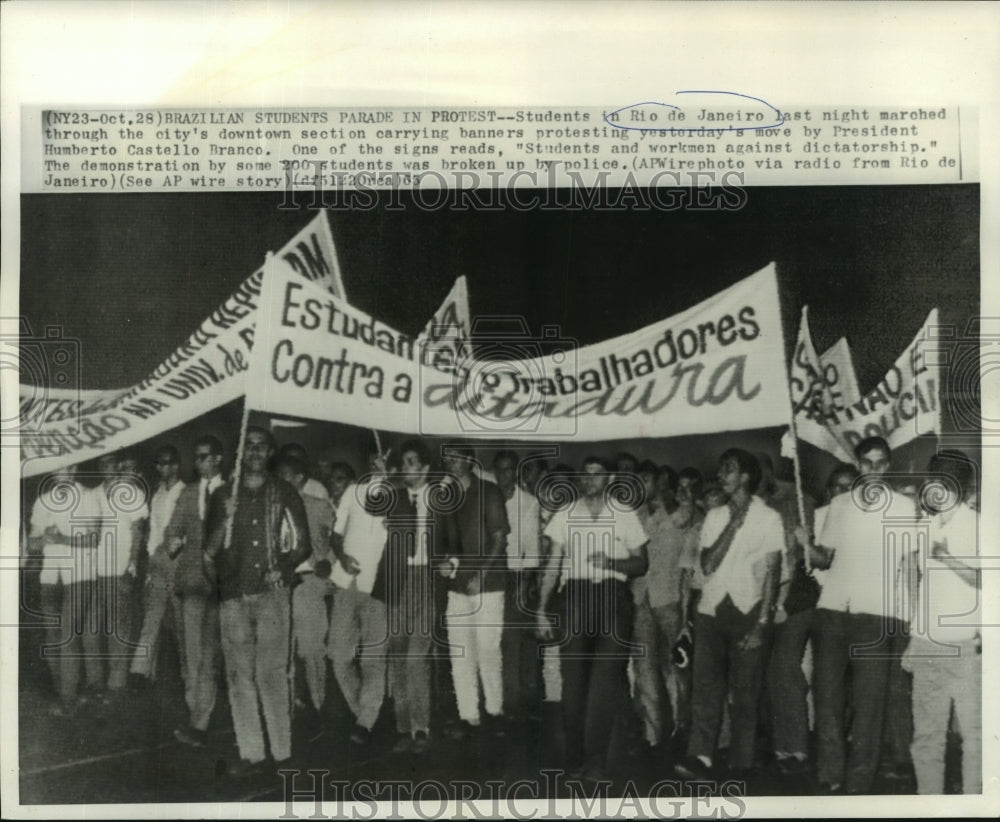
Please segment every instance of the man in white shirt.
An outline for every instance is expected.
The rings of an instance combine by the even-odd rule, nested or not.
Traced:
[[[204,435],[195,441],[193,452],[197,481],[187,485],[178,500],[165,533],[165,542],[170,556],[175,557],[174,582],[174,612],[180,624],[181,640],[179,644],[184,671],[185,699],[189,714],[188,726],[176,728],[174,734],[178,741],[196,747],[204,747],[207,741],[207,730],[216,702],[222,658],[218,590],[205,573],[203,553],[206,540],[206,527],[212,495],[225,483],[222,474],[223,447],[220,440],[212,435]]]
[[[772,625],[780,575],[784,536],[781,516],[754,494],[761,480],[761,469],[755,456],[740,449],[729,449],[721,455],[718,477],[722,490],[729,498],[728,504],[707,511],[701,534],[700,566],[705,575],[695,620],[692,715],[688,758],[674,766],[677,773],[687,778],[706,776],[712,767],[728,687],[731,697],[729,766],[732,776],[742,776],[753,767],[758,706],[767,646]]]
[[[97,557],[98,593],[102,646],[108,662],[107,690],[118,691],[125,687],[130,661],[134,652],[139,616],[137,572],[148,519],[148,488],[136,470],[135,461],[129,456],[104,455],[98,462],[103,481],[93,491],[101,516],[101,534]]]
[[[329,491],[323,481],[310,477],[305,473],[298,487],[302,495],[319,499],[329,503],[330,499]],[[290,443],[281,447],[276,458],[276,464],[287,457],[291,457],[300,462],[305,469],[309,463],[307,451],[303,446],[297,443]]]
[[[309,525],[312,555],[296,569],[301,581],[292,591],[292,628],[295,651],[302,664],[302,677],[296,677],[297,694],[304,687],[316,711],[320,712],[326,696],[328,611],[327,602],[332,592],[330,578],[329,546],[335,513],[328,499],[312,496],[305,491],[307,485],[306,464],[293,454],[278,458],[275,467],[277,475],[299,491]],[[304,702],[296,695],[296,706],[304,706]]]
[[[612,507],[607,498],[612,475],[609,465],[600,457],[585,458],[580,481],[582,496],[571,505],[555,513],[543,533],[551,545],[541,586],[538,634],[543,641],[552,641],[554,633],[550,618],[544,613],[561,578],[566,577],[565,605],[568,634],[561,646],[562,672],[562,699],[566,736],[567,764],[571,773],[596,781],[605,779],[609,741],[615,716],[627,697],[625,672],[632,652],[633,600],[627,580],[645,573],[648,567],[647,537],[636,513],[616,502]]]
[[[891,489],[882,477],[890,469],[891,453],[886,441],[874,436],[857,444],[855,453],[862,476],[850,494],[842,494],[832,500],[816,545],[810,546],[813,567],[826,570],[814,620],[814,695],[818,741],[817,774],[823,792],[869,793],[878,767],[885,716],[887,688],[892,664],[900,664],[894,657],[899,630],[898,579],[908,551],[915,547],[916,508],[912,499]],[[845,738],[845,674],[850,667],[853,715],[848,751]]]
[[[376,579],[386,542],[385,513],[370,513],[369,492],[375,497],[386,472],[385,457],[374,453],[369,460],[370,475],[345,490],[338,507],[331,543],[332,550],[338,561],[331,572],[331,579],[336,586],[328,636],[328,652],[337,681],[356,722],[350,738],[355,745],[366,746],[370,741],[372,728],[377,720],[385,694],[387,629],[384,582]]]
[[[171,606],[174,590],[175,559],[165,541],[165,533],[185,484],[179,478],[179,453],[173,445],[166,445],[158,450],[154,459],[154,466],[159,477],[159,483],[150,503],[148,548],[149,564],[145,582],[145,612],[137,648],[132,660],[130,673],[139,679],[132,682],[139,686],[156,679],[159,642],[164,621],[171,609],[169,618],[179,639],[177,627],[180,615],[173,613]],[[182,653],[182,678],[186,679],[185,658]]]
[[[94,619],[96,574],[94,559],[100,521],[96,500],[91,491],[75,480],[76,466],[70,466],[53,474],[41,483],[39,496],[33,505],[29,535],[29,550],[42,553],[41,588],[41,611],[60,618],[47,629],[42,652],[48,662],[56,693],[60,701],[51,711],[56,716],[71,716],[76,710],[81,661],[85,664],[87,686],[92,690],[101,691],[104,683],[100,657],[99,635],[87,628]]]
[[[951,712],[962,740],[963,794],[982,793],[982,738],[981,573],[968,563],[978,556],[978,513],[963,500],[974,475],[972,462],[960,451],[943,451],[930,459],[927,472],[940,478],[927,480],[944,493],[923,493],[920,498],[937,503],[931,519],[929,552],[918,553],[921,574],[913,636],[904,658],[904,668],[913,674],[913,710],[914,730],[911,751],[919,794],[941,794],[944,790],[945,755]]]
[[[505,501],[508,523],[511,530],[507,538],[507,569],[504,612],[504,626],[501,642],[505,713],[510,717],[540,718],[540,657],[538,640],[535,634],[538,593],[538,569],[541,563],[540,548],[540,508],[537,498],[518,485],[519,458],[513,451],[501,450],[494,456],[493,469],[497,485]]]

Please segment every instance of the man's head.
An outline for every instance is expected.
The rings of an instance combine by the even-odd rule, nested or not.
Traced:
[[[511,497],[517,485],[517,476],[519,460],[517,454],[509,450],[501,450],[495,456],[493,462],[493,470],[498,486],[505,497]]]
[[[223,449],[221,441],[213,435],[205,435],[196,440],[193,451],[196,471],[199,479],[209,480],[221,472]]]
[[[857,444],[854,451],[860,473],[865,476],[876,477],[883,475],[889,470],[891,462],[891,451],[887,442],[883,438],[875,436],[864,439]]]
[[[261,474],[266,472],[268,464],[275,451],[275,444],[272,434],[268,429],[258,426],[248,426],[245,433],[244,443],[243,466],[244,470],[252,474]]]
[[[178,478],[180,461],[178,449],[172,445],[164,445],[157,450],[154,457],[154,466],[160,482],[165,484],[172,483]],[[127,469],[127,460],[121,460],[120,467],[124,474]]]
[[[637,465],[636,473],[643,486],[645,502],[649,502],[653,500],[657,493],[657,482],[659,470],[655,464],[650,460],[644,460]]]
[[[519,480],[522,487],[528,492],[532,494],[536,493],[537,486],[540,480],[548,471],[548,465],[546,459],[536,458],[530,458],[521,463]]]
[[[684,505],[694,504],[701,497],[703,480],[700,470],[693,467],[686,467],[678,474],[677,483],[676,499],[679,504]]]
[[[655,489],[659,499],[668,506],[672,506],[676,502],[679,478],[677,473],[671,466],[663,464],[657,470]]]
[[[725,451],[720,458],[718,481],[723,492],[730,497],[740,492],[754,494],[761,481],[761,470],[757,459],[750,453],[742,449],[735,448]]]
[[[139,474],[140,468],[140,461],[133,450],[121,451],[118,456],[117,469],[120,474],[125,475],[135,475]],[[173,449],[174,461],[179,467],[179,460],[176,449]]]
[[[316,461],[316,479],[327,486],[332,476],[333,466],[337,463],[334,452],[330,448],[320,454]]]
[[[400,469],[402,473],[402,481],[405,486],[412,489],[420,488],[426,483],[431,461],[429,449],[422,440],[416,438],[405,441],[400,447]]]
[[[593,499],[602,495],[607,487],[613,475],[609,464],[602,457],[590,456],[584,459],[582,466],[583,473],[580,480],[581,491],[584,497]]]
[[[473,470],[473,452],[469,447],[455,443],[445,445],[443,452],[443,462],[445,471],[461,479],[471,477]]]
[[[760,468],[761,478],[757,491],[763,494],[771,493],[775,487],[775,467],[770,455],[764,452],[757,452],[756,458]]]
[[[830,500],[842,494],[849,492],[860,473],[857,467],[848,463],[840,463],[834,468],[829,476],[826,487],[827,496]]]
[[[307,464],[308,464],[308,457],[305,447],[298,443],[287,443],[278,448],[277,459],[280,459],[286,456],[290,456],[298,459]]]
[[[119,455],[115,453],[102,454],[98,459],[97,468],[101,476],[102,482],[108,483],[114,480],[119,474]]]
[[[299,458],[293,455],[287,454],[277,458],[275,465],[275,473],[282,479],[290,484],[297,489],[301,489],[305,483],[307,476],[305,463]]]
[[[636,473],[639,463],[638,459],[632,454],[627,452],[620,452],[615,457],[613,463],[615,473],[620,476],[623,476]]]
[[[356,480],[356,474],[352,466],[344,462],[335,462],[331,465],[330,472],[331,470],[330,478],[327,484],[327,489],[334,503],[338,503],[347,487]]]
[[[921,499],[933,507],[932,513],[950,510],[967,498],[968,492],[976,473],[972,462],[964,452],[957,450],[944,450],[931,457],[928,463],[928,473],[933,475],[926,480],[924,491],[921,495]],[[932,489],[925,487],[930,483],[935,483]]]

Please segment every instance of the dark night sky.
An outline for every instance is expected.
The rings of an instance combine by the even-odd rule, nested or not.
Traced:
[[[801,305],[809,304],[813,338],[819,352],[845,334],[852,345],[861,391],[870,390],[917,332],[930,309],[938,305],[942,322],[964,327],[979,311],[979,186],[748,188],[746,205],[738,211],[538,211],[421,210],[403,197],[403,210],[330,211],[331,224],[350,300],[401,331],[417,333],[460,273],[467,275],[473,315],[521,315],[534,333],[544,324],[557,324],[565,336],[589,344],[639,328],[683,310],[773,261],[777,263],[788,347],[794,342]],[[302,210],[278,210],[282,194],[28,195],[22,196],[21,312],[36,333],[54,324],[81,341],[83,387],[120,388],[140,380],[255,268],[311,218],[308,192],[298,194]]]

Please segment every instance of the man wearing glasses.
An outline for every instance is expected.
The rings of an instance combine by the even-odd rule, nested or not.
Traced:
[[[157,452],[153,463],[160,481],[150,503],[148,551],[149,566],[145,584],[145,612],[138,645],[132,660],[130,671],[133,686],[143,687],[156,678],[160,635],[173,593],[175,559],[169,554],[165,539],[165,531],[185,485],[179,478],[179,453],[173,445],[164,445]],[[182,653],[182,675],[185,660]],[[177,619],[172,616],[175,626]]]
[[[203,563],[206,521],[211,496],[224,482],[222,474],[223,446],[215,436],[206,435],[196,441],[194,447],[195,467],[198,481],[185,486],[178,499],[164,537],[164,544],[170,557],[175,558],[173,592],[173,609],[179,625],[179,639],[185,688],[185,698],[189,713],[189,726],[175,730],[174,735],[180,742],[202,748],[206,743],[206,731],[216,702],[218,674],[221,660],[220,650],[219,606],[216,588],[205,574]]]

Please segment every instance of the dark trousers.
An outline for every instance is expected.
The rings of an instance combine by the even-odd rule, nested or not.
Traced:
[[[539,714],[541,702],[541,654],[535,631],[537,623],[536,613],[538,602],[538,575],[535,570],[508,571],[506,580],[504,622],[501,644],[503,679],[503,701],[505,715],[520,719],[527,714]]]
[[[808,750],[808,713],[807,704],[808,684],[802,669],[802,660],[806,643],[812,630],[815,609],[809,608],[789,616],[784,622],[775,626],[770,658],[767,671],[767,693],[774,751],[781,754],[806,754]]]
[[[748,768],[753,766],[757,716],[765,654],[769,639],[765,633],[761,647],[748,650],[741,649],[740,644],[757,623],[759,616],[759,602],[748,614],[743,614],[728,596],[717,606],[715,615],[697,614],[695,619],[692,716],[689,755],[714,757],[727,691],[731,696],[731,734],[729,764],[731,768]]]
[[[431,571],[428,566],[406,566],[399,596],[391,596],[388,608],[388,648],[389,654],[388,665],[389,687],[393,700],[397,732],[408,735],[421,731],[429,733],[430,727],[432,688],[432,652],[434,607]]]
[[[567,759],[572,767],[583,762],[599,768],[605,767],[609,740],[617,711],[627,698],[626,670],[632,650],[631,643],[633,602],[631,592],[625,583],[614,581],[598,583],[570,580],[565,591],[567,637],[560,650],[563,682],[562,701],[566,738]]]
[[[886,694],[891,658],[891,639],[886,630],[888,621],[882,616],[817,609],[815,617],[814,652],[814,692],[818,741],[817,775],[820,782],[845,785],[848,792],[869,793],[878,764],[885,712]],[[851,677],[853,717],[850,730],[851,744],[848,752],[845,739],[846,675],[849,669]]]
[[[884,723],[882,761],[895,771],[904,770],[912,763],[910,748],[913,741],[912,674],[902,668],[902,660],[910,641],[908,623],[900,620],[891,620],[890,651],[893,657],[890,661],[886,691],[886,713]]]

